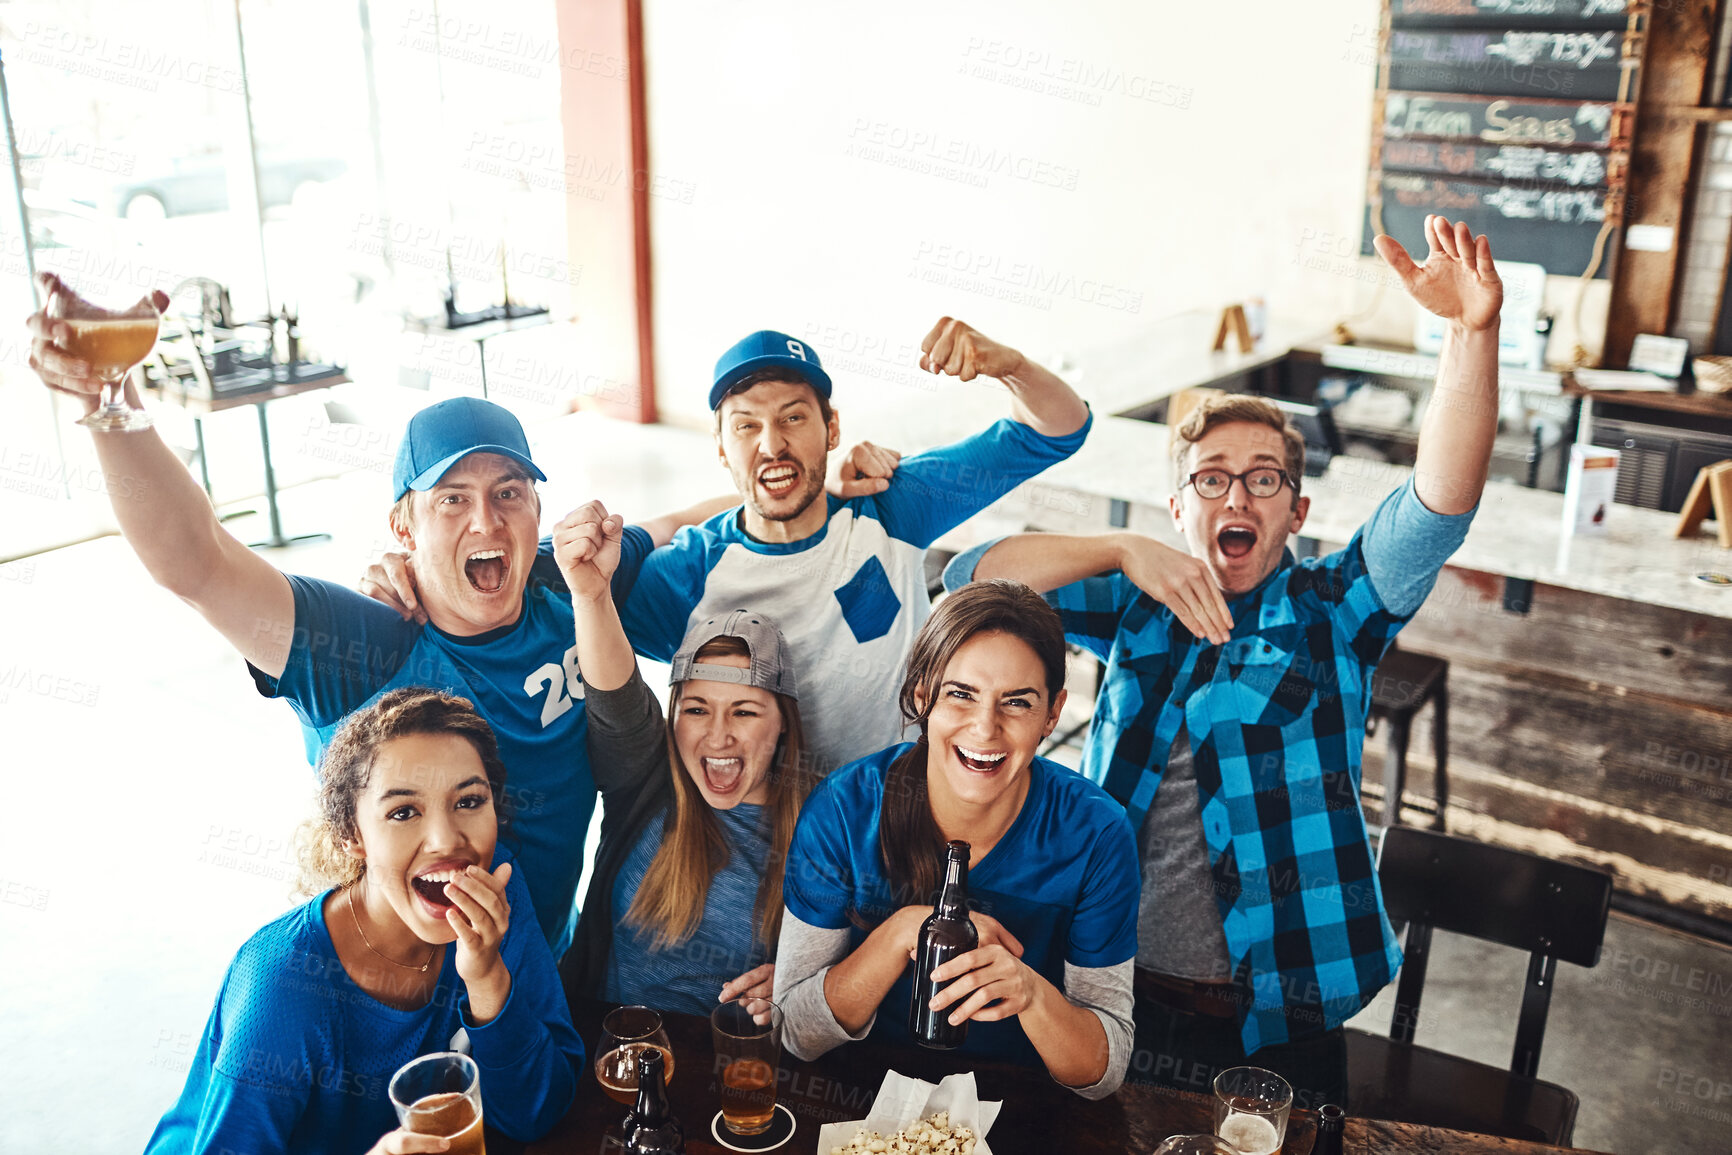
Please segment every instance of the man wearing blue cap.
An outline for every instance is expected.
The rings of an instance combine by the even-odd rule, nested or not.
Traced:
[[[333,582],[283,573],[222,529],[207,497],[155,430],[93,435],[104,471],[133,481],[129,497],[116,490],[111,505],[124,535],[154,579],[198,610],[246,658],[260,693],[288,700],[303,723],[312,760],[346,716],[395,687],[429,685],[471,699],[496,733],[516,820],[517,860],[556,958],[571,940],[584,843],[596,797],[588,762],[584,689],[577,669],[574,618],[570,596],[528,584],[539,533],[540,503],[533,482],[543,479],[517,418],[491,402],[462,396],[425,408],[412,417],[395,461],[392,530],[415,557],[425,625]],[[63,348],[65,323],[39,313],[32,317],[32,365],[48,386],[81,399],[87,412],[95,410],[101,382]],[[628,576],[655,541],[670,534],[677,516],[635,531],[619,569]],[[70,290],[46,275],[45,297]]]
[[[924,552],[935,539],[1081,446],[1092,418],[1083,400],[1059,377],[957,320],[945,317],[923,339],[920,368],[969,380],[983,375],[1001,380],[1011,392],[1011,416],[965,441],[902,459],[879,493],[844,500],[824,493],[827,452],[839,446],[840,424],[831,403],[832,384],[814,348],[783,333],[767,330],[748,335],[720,357],[708,401],[716,416],[716,447],[744,503],[678,532],[669,546],[648,555],[620,611],[633,646],[648,657],[669,660],[691,623],[746,605],[777,619],[789,641],[802,688],[803,720],[816,771],[823,773],[899,741],[904,727],[895,699],[906,654],[930,609],[924,573]],[[850,462],[870,466],[871,451],[856,451]],[[631,528],[637,551],[647,552],[641,529]]]

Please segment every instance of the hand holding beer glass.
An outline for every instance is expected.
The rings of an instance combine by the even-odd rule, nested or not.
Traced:
[[[388,1093],[403,1130],[418,1136],[444,1137],[449,1155],[485,1155],[482,1104],[477,1066],[469,1056],[451,1051],[420,1056],[397,1071],[389,1084]],[[429,1150],[430,1144],[397,1144],[398,1150]],[[391,1150],[389,1134],[380,1147]]]
[[[49,273],[39,279],[48,296],[42,324],[32,326],[38,337],[49,337],[58,365],[40,348],[33,350],[32,365],[69,381],[75,379],[68,361],[85,363],[89,371],[79,377],[101,382],[100,405],[77,423],[99,432],[131,432],[150,428],[153,422],[147,413],[128,404],[124,388],[127,374],[150,354],[159,333],[163,295],[149,294],[127,307],[105,308],[78,295]],[[56,387],[66,392],[80,393],[63,385]]]
[[[781,1009],[765,998],[748,996],[721,1003],[711,1012],[712,1034],[720,1075],[723,1124],[735,1135],[759,1135],[769,1128],[774,1117],[783,1015]]]

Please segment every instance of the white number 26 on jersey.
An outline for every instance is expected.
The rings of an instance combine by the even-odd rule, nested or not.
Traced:
[[[545,691],[546,696],[541,715],[541,725],[544,729],[570,710],[575,700],[584,698],[584,686],[577,663],[577,647],[574,643],[563,655],[563,664],[546,663],[529,675],[523,685],[524,693],[533,697]]]

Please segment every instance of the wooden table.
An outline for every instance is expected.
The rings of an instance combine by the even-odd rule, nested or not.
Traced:
[[[808,1064],[783,1053],[777,1102],[787,1105],[798,1121],[795,1136],[777,1151],[790,1155],[814,1155],[821,1125],[865,1118],[887,1067],[934,1082],[949,1073],[974,1069],[982,1100],[1002,1100],[1002,1110],[986,1139],[998,1155],[1059,1152],[1146,1155],[1169,1135],[1212,1131],[1212,1102],[1206,1095],[1129,1085],[1105,1100],[1089,1102],[1057,1086],[1044,1072],[1002,1064],[979,1064],[943,1053],[865,1043],[848,1044]],[[668,1087],[671,1104],[684,1127],[689,1155],[727,1155],[710,1134],[710,1122],[720,1107],[715,1057],[706,1018],[668,1014],[664,1019],[675,1054],[675,1074]],[[1546,1145],[1400,1123],[1349,1118],[1345,1149],[1353,1153],[1421,1155],[1454,1151],[1471,1155],[1539,1155],[1567,1150]],[[601,1093],[591,1069],[581,1081],[575,1105],[551,1134],[527,1149],[534,1155],[582,1155],[621,1150],[619,1124],[625,1110]],[[1307,1111],[1292,1113],[1283,1155],[1308,1155],[1315,1135],[1315,1115]],[[592,1064],[604,1005],[578,1006],[575,1016]],[[489,1149],[500,1155],[516,1145],[489,1134]]]

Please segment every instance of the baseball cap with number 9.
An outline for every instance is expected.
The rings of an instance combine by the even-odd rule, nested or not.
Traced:
[[[817,353],[803,342],[775,330],[761,330],[745,337],[726,351],[716,362],[714,383],[709,395],[710,409],[716,410],[730,390],[744,378],[763,369],[773,368],[786,370],[792,378],[804,381],[812,386],[827,401],[832,393],[832,381],[821,365]]]

